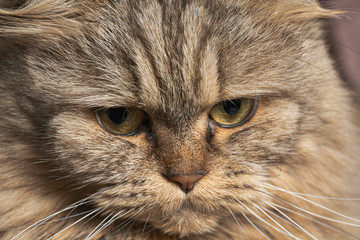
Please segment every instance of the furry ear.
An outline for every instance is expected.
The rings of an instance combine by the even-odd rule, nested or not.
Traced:
[[[79,6],[81,1],[69,0],[37,0],[15,1],[7,1],[2,2],[0,7],[0,38],[11,38],[21,40],[33,39],[40,35],[43,38],[52,35],[61,35],[66,31],[76,31],[79,27],[79,19],[82,15]]]
[[[343,12],[338,11],[330,10],[322,8],[318,2],[314,0],[280,0],[272,5],[273,12],[272,17],[280,19],[287,19],[287,21],[298,22],[306,21],[315,19],[336,17]]]

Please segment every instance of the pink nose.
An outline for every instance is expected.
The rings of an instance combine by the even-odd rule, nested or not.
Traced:
[[[184,191],[186,193],[190,192],[194,187],[195,183],[201,179],[205,175],[176,175],[178,176],[173,176],[169,178],[169,180],[179,185],[183,192]]]

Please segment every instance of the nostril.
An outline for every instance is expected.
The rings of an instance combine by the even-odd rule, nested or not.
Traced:
[[[168,179],[173,182],[178,184],[182,190],[186,193],[190,192],[194,187],[195,183],[205,176],[204,175],[200,175],[198,174],[196,175],[179,175],[173,176],[169,178]]]

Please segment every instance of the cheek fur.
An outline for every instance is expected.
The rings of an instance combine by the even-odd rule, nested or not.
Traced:
[[[133,142],[118,136],[112,135],[99,128],[95,122],[90,119],[88,113],[76,114],[69,112],[64,112],[55,116],[49,124],[49,131],[53,137],[53,143],[50,150],[57,157],[55,161],[62,165],[66,166],[67,170],[71,173],[78,175],[85,181],[99,181],[111,182],[115,183],[128,174],[135,171],[142,164],[146,158],[146,145],[141,148],[137,147],[143,143],[142,136],[136,137]]]
[[[262,164],[267,162],[272,163],[278,163],[284,159],[294,149],[298,134],[301,115],[302,114],[299,105],[288,100],[274,99],[262,99],[256,114],[251,121],[237,128],[231,129],[226,129],[216,128],[214,136],[214,143],[228,155],[233,159],[238,158],[249,162]]]

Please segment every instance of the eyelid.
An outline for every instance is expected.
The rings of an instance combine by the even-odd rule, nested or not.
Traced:
[[[215,106],[215,105],[223,102],[236,100],[243,99],[253,99],[254,101],[254,103],[259,101],[260,100],[260,96],[241,96],[239,97],[225,98],[215,103],[213,106]]]
[[[142,127],[144,126],[147,121],[147,114],[143,111],[139,109],[134,108],[120,107],[111,107],[109,108],[102,108],[94,111],[97,122],[100,127],[107,132],[113,135],[124,136],[132,136],[136,134],[141,131]],[[137,124],[133,131],[125,132],[121,133],[117,127],[115,123],[113,123],[111,119],[103,119],[101,118],[105,116],[105,112],[110,109],[116,109],[118,108],[122,108],[127,109],[127,111],[133,110],[141,112],[142,114],[140,121],[139,122],[135,122],[133,123]],[[119,125],[119,126],[127,123],[125,122],[117,125]],[[134,118],[131,120],[139,120]],[[110,121],[110,124],[106,124],[109,123]],[[110,125],[115,124],[112,126]]]

